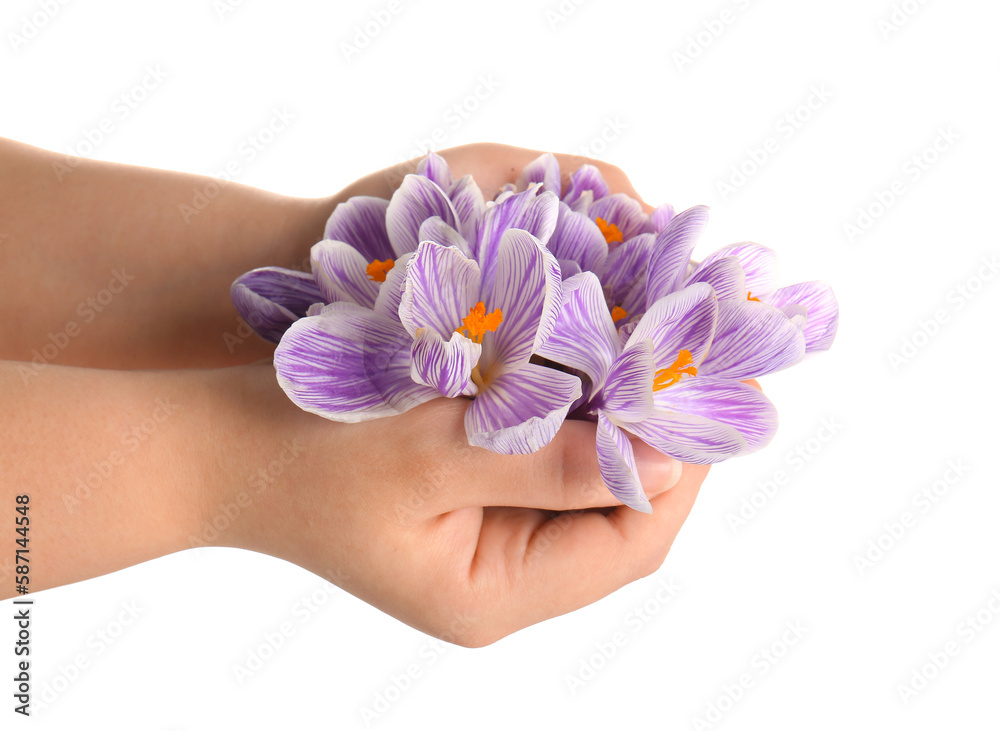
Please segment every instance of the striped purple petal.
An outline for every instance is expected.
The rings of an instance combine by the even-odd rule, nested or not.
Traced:
[[[399,317],[408,332],[415,337],[420,328],[431,328],[443,339],[448,340],[479,300],[480,276],[478,267],[474,261],[467,258],[456,248],[425,241],[419,247],[407,264],[405,282],[399,305]]]
[[[446,223],[454,228],[458,226],[458,216],[447,194],[430,179],[419,175],[411,174],[405,176],[402,183],[392,196],[386,212],[386,225],[389,239],[396,256],[416,251],[419,241],[419,230],[421,225],[427,218],[438,216]]]
[[[653,393],[653,402],[657,411],[671,411],[700,416],[735,428],[745,440],[747,453],[763,447],[773,438],[778,426],[777,410],[766,396],[753,386],[733,380],[699,376],[686,379]]]
[[[533,183],[541,183],[541,191],[549,191],[554,193],[557,197],[561,195],[561,186],[560,167],[557,159],[552,153],[544,153],[524,167],[516,183],[516,189],[525,190]]]
[[[700,205],[688,209],[675,216],[663,230],[657,235],[651,251],[646,282],[646,308],[651,307],[653,302],[681,288],[686,277],[690,256],[708,220],[708,207]]]
[[[767,296],[774,292],[777,286],[777,257],[774,251],[762,245],[750,242],[743,242],[722,248],[709,255],[701,263],[702,267],[726,256],[735,256],[740,262],[745,274],[745,281],[748,293],[759,299]]]
[[[551,334],[537,350],[538,355],[561,365],[583,372],[597,388],[602,387],[612,363],[621,350],[617,335],[603,296],[599,282],[593,273],[586,272],[564,281],[562,287],[562,306],[559,311]]]
[[[379,283],[370,278],[367,273],[367,266],[371,263],[356,249],[345,242],[329,240],[325,240],[314,245],[311,250],[311,259],[313,275],[319,288],[327,302],[348,301],[370,308],[374,305],[379,289]]]
[[[602,267],[597,271],[604,290],[607,304],[611,307],[622,304],[631,291],[638,287],[644,292],[644,283],[651,249],[655,238],[653,234],[646,233],[632,238],[610,252]]]
[[[589,194],[589,199],[585,202],[589,204],[596,200],[603,198],[609,194],[609,189],[598,168],[589,164],[584,164],[571,175],[569,184],[563,200],[571,206],[582,197],[585,191]]]
[[[484,338],[483,363],[484,372],[495,373],[497,368],[508,370],[526,362],[550,335],[561,308],[561,276],[557,261],[541,242],[525,230],[511,229],[504,234],[500,242],[492,291],[488,290],[484,279],[482,299],[488,313],[499,307],[503,314],[503,321],[496,331]]]
[[[434,216],[425,220],[419,228],[418,237],[420,241],[432,241],[442,245],[455,247],[467,257],[472,259],[472,252],[466,239],[454,228],[445,222],[438,216]]]
[[[564,203],[560,201],[557,222],[554,231],[547,244],[550,251],[560,260],[572,260],[577,262],[582,271],[599,271],[608,257],[608,248],[605,238],[596,224],[584,214],[574,212]]]
[[[697,266],[686,281],[687,285],[698,282],[704,282],[711,285],[715,291],[716,296],[719,300],[732,299],[746,300],[747,292],[744,272],[738,258],[731,256],[725,256],[717,259],[707,264],[703,262]]]
[[[400,324],[352,303],[335,303],[322,315],[300,319],[289,328],[275,350],[274,359],[278,382],[291,400],[304,410],[335,421],[354,423],[398,414],[440,395],[437,390],[413,382],[410,376],[411,337]]]
[[[638,201],[623,193],[617,193],[596,199],[588,208],[587,215],[593,220],[600,218],[609,224],[615,224],[623,235],[624,242],[643,232],[647,222],[647,218]]]
[[[433,182],[444,191],[450,191],[454,181],[448,164],[443,157],[432,151],[418,162],[416,173],[427,178]]]
[[[564,281],[571,277],[582,273],[583,271],[578,263],[574,260],[558,259],[558,262],[561,274]]]
[[[625,351],[640,344],[647,339],[653,344],[653,363],[655,369],[667,368],[675,362],[681,349],[691,352],[694,365],[700,368],[701,362],[713,342],[720,305],[716,300],[711,286],[703,283],[697,283],[658,300],[636,325],[625,347]]]
[[[650,415],[653,409],[653,379],[654,375],[653,346],[651,340],[644,340],[625,350],[613,363],[604,386],[601,391],[600,406],[608,415],[621,422],[629,422],[640,421]]]
[[[641,485],[631,443],[626,434],[607,417],[603,412],[599,412],[598,417],[596,442],[598,461],[604,483],[615,497],[625,505],[645,513],[652,513],[652,507]]]
[[[808,315],[808,311],[806,307],[796,304],[787,304],[778,308],[800,331],[804,331]],[[808,339],[806,342],[806,353],[810,352]]]
[[[755,378],[784,369],[800,361],[805,355],[805,340],[803,334],[786,315],[772,306],[762,302],[727,300],[720,302],[717,329],[708,354],[699,367],[699,374],[739,380]]]
[[[394,267],[387,272],[385,280],[379,287],[379,291],[373,308],[374,312],[396,321],[400,321],[399,312],[399,307],[405,285],[405,276],[408,263],[413,254],[406,254],[395,261]]]
[[[742,453],[746,448],[746,442],[737,429],[721,422],[712,420],[699,415],[680,412],[655,410],[650,416],[640,422],[623,424],[625,429],[635,434],[648,444],[661,452],[681,461],[696,464],[713,464]]]
[[[587,213],[594,200],[594,192],[590,190],[583,190],[576,199],[571,201],[569,200],[563,201],[567,203],[572,211],[585,214]]]
[[[532,234],[543,244],[547,243],[553,233],[558,217],[558,198],[552,193],[539,193],[537,185],[533,185],[529,190],[511,195],[486,210],[479,233],[477,244],[477,254],[484,281],[488,286],[493,282],[499,244],[505,233],[512,229],[522,229]]]
[[[359,251],[367,261],[393,259],[395,255],[390,243],[386,227],[386,214],[389,204],[388,199],[366,196],[355,196],[337,206],[326,223],[324,237],[326,239],[346,242]]]
[[[839,306],[831,287],[823,282],[813,281],[783,287],[767,298],[769,303],[783,310],[789,305],[799,305],[805,307],[807,314],[804,333],[807,352],[828,349],[832,344],[836,334],[839,322]]]
[[[242,275],[234,281],[231,287],[231,298],[238,313],[257,334],[268,341],[277,343],[290,325],[300,317],[304,316],[311,304],[325,301],[311,274],[278,267],[266,267],[253,270]]]
[[[485,202],[481,191],[471,175],[465,175],[454,184],[449,192],[450,197],[458,219],[458,229],[468,244],[470,248],[476,245],[480,223],[485,212]]]
[[[674,207],[669,204],[664,204],[654,210],[650,217],[650,222],[653,228],[654,232],[659,233],[663,231],[673,218],[675,214]]]
[[[481,352],[481,345],[458,333],[452,333],[450,340],[444,340],[433,330],[425,328],[418,331],[414,339],[411,354],[411,376],[414,382],[433,387],[444,397],[453,398],[462,395],[474,396],[477,392],[477,388],[470,378],[471,372],[478,362]]]
[[[486,448],[500,454],[526,454],[534,452],[548,444],[562,425],[569,407],[582,393],[580,379],[575,376],[550,368],[527,363],[518,370],[505,373],[491,380],[472,402],[465,413],[465,425],[470,444]]]

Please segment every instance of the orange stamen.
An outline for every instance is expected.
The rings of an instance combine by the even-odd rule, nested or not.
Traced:
[[[370,279],[377,282],[384,282],[388,271],[394,268],[395,260],[389,259],[382,261],[376,259],[366,267],[366,272]]]
[[[611,311],[611,316],[614,322],[618,323],[617,322],[629,316],[626,310],[619,306],[614,306]]]
[[[749,301],[754,301],[758,302],[762,301],[759,298],[753,297],[751,292],[748,292],[747,299]]]
[[[464,330],[464,334],[475,342],[481,343],[486,332],[494,332],[503,320],[503,312],[498,308],[491,313],[486,313],[484,302],[480,302],[470,309],[470,314],[462,320],[463,326],[455,330],[460,333]]]
[[[623,235],[619,228],[614,223],[610,223],[599,217],[597,217],[596,222],[608,245],[614,242],[621,243],[623,240]]]
[[[673,385],[681,381],[684,376],[692,377],[697,375],[697,369],[693,364],[692,354],[687,349],[681,349],[677,358],[673,364],[667,368],[657,371],[654,376],[653,391],[658,391]]]

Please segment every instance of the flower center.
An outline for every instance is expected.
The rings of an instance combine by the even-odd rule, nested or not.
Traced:
[[[614,223],[610,223],[599,217],[597,217],[596,222],[601,232],[605,238],[607,245],[615,242],[620,243],[623,241],[623,235],[619,228]]]
[[[611,311],[612,320],[616,323],[621,320],[627,317],[628,315],[627,311],[620,306],[614,306]]]
[[[391,259],[383,261],[376,259],[366,267],[366,272],[370,279],[377,282],[384,282],[388,271],[394,268],[395,261]]]
[[[752,292],[748,292],[747,296],[747,300],[749,301],[753,301],[760,302],[760,299],[752,296]]]
[[[464,330],[464,334],[475,342],[481,343],[486,332],[494,332],[503,320],[503,312],[498,308],[491,313],[486,313],[484,302],[480,302],[470,309],[470,314],[462,320],[463,326],[456,329],[460,334]]]
[[[654,376],[653,391],[661,390],[677,383],[685,376],[692,377],[697,375],[697,369],[693,364],[693,359],[689,350],[681,349],[677,358],[672,365],[667,368],[657,371]]]

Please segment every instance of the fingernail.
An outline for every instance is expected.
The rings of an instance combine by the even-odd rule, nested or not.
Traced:
[[[679,482],[683,469],[683,463],[673,458],[663,454],[646,443],[637,440],[632,442],[634,456],[640,480],[647,495],[655,495],[665,492],[673,487]]]

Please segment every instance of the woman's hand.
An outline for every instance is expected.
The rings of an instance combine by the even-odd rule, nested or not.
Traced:
[[[354,424],[337,424],[300,410],[279,390],[270,364],[235,369],[219,381],[219,397],[243,406],[230,410],[233,433],[223,438],[240,446],[218,470],[235,477],[204,501],[202,527],[209,527],[225,506],[253,500],[224,531],[202,530],[212,543],[261,551],[293,562],[331,580],[358,597],[422,631],[462,645],[481,647],[526,626],[582,607],[659,568],[690,509],[709,468],[682,464],[635,440],[636,462],[654,510],[650,516],[619,505],[602,483],[596,457],[594,424],[580,421],[567,421],[550,444],[532,455],[499,455],[468,444],[463,422],[467,399],[436,399],[397,417]],[[281,462],[280,477],[261,492],[246,478],[264,469],[290,444],[295,456]]]
[[[0,218],[5,228],[0,237],[0,313],[6,315],[0,340],[0,359],[34,361],[38,369],[50,364],[122,369],[220,367],[254,362],[273,354],[273,345],[255,336],[239,318],[230,298],[230,285],[238,276],[256,267],[273,266],[308,270],[310,248],[322,238],[326,221],[337,204],[360,194],[389,198],[406,173],[416,171],[417,159],[363,177],[332,197],[317,199],[293,198],[203,176],[74,158],[0,138]],[[522,167],[539,155],[538,151],[482,142],[441,151],[456,176],[472,173],[488,199],[505,183],[516,181]],[[564,178],[585,162],[600,168],[613,192],[636,193],[620,170],[599,161],[558,154]]]

